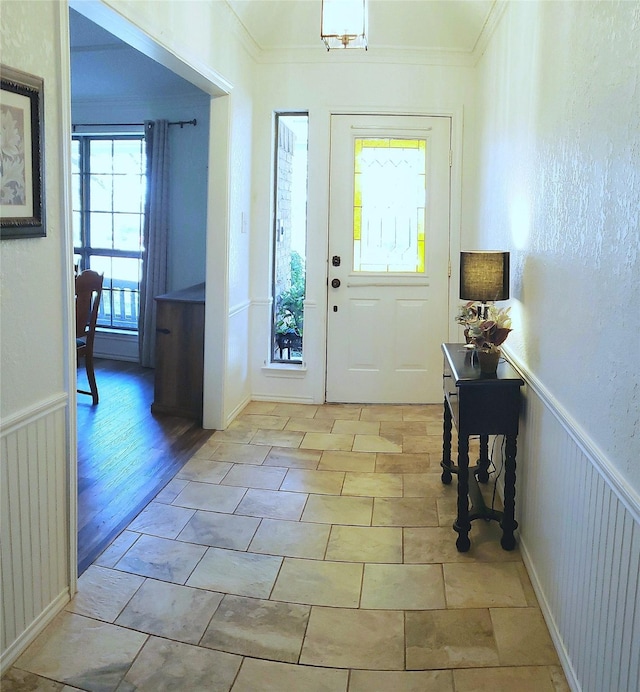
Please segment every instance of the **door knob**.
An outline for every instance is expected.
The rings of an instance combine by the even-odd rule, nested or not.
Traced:
[[[334,278],[331,282],[332,287],[334,288],[338,288],[341,284],[340,280],[338,278]]]

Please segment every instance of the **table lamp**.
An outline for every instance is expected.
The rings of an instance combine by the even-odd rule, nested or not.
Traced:
[[[509,252],[497,251],[460,252],[460,299],[482,303],[481,318],[487,320],[487,303],[509,298]]]

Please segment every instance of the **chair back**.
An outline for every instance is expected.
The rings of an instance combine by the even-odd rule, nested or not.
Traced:
[[[76,311],[76,339],[87,339],[83,345],[92,346],[96,326],[103,283],[103,275],[91,270],[85,270],[76,276],[75,281]]]

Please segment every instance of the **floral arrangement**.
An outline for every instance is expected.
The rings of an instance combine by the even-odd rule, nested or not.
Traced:
[[[509,315],[510,307],[505,309],[489,305],[486,319],[481,318],[481,308],[472,302],[460,306],[456,319],[457,323],[465,326],[465,334],[470,342],[480,351],[489,352],[498,352],[511,331],[511,319]]]
[[[478,323],[479,318],[479,309],[473,301],[460,305],[455,320],[459,324],[464,326],[466,331],[472,324]]]

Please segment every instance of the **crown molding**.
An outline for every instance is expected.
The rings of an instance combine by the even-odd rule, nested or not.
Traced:
[[[317,46],[305,46],[281,48],[263,48],[255,40],[227,0],[221,3],[231,21],[232,30],[250,57],[258,64],[314,64],[332,62],[348,64],[353,63],[364,63],[437,66],[474,67],[484,53],[507,7],[509,0],[494,0],[491,8],[475,44],[471,50],[464,50],[387,46],[369,46],[368,50],[339,50],[327,51],[319,38]]]
[[[367,50],[336,50],[328,51],[321,45],[317,48],[296,48],[265,50],[260,53],[257,62],[261,64],[316,64],[320,63],[363,64],[367,63],[430,66],[447,66],[470,67],[474,66],[476,61],[472,53],[463,51],[432,49],[371,47]]]
[[[260,55],[262,50],[233,9],[227,0],[223,0],[225,1],[221,4],[231,23],[231,29],[235,37],[239,40],[241,45],[252,59],[256,62],[260,62]]]
[[[484,54],[508,6],[509,0],[494,0],[493,4],[472,51],[473,59],[474,57],[473,65],[475,66]]]

